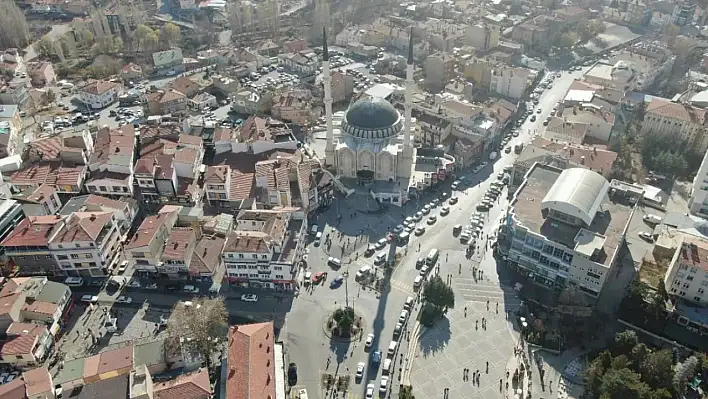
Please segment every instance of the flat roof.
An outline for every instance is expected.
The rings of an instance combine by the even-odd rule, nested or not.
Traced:
[[[597,245],[604,239],[602,245],[606,256],[595,261],[608,266],[619,244],[621,236],[632,214],[632,208],[626,205],[612,202],[605,195],[590,225],[585,227],[568,225],[553,219],[544,218],[542,214],[542,201],[549,192],[563,170],[541,164],[535,163],[529,171],[526,179],[516,192],[513,202],[513,213],[517,223],[546,238],[582,253]]]

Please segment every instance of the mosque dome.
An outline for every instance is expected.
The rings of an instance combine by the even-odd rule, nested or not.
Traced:
[[[396,136],[402,129],[402,119],[398,111],[385,99],[373,97],[367,97],[359,100],[355,103],[347,110],[342,126],[343,130],[348,134],[357,138],[370,139],[386,139]]]

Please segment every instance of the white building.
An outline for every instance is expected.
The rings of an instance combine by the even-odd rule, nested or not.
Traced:
[[[112,212],[75,212],[64,219],[54,231],[49,243],[49,248],[61,270],[70,276],[99,277],[107,275],[119,259],[122,237],[117,222]]]
[[[668,269],[664,277],[665,286],[669,294],[687,301],[693,303],[703,306],[708,305],[708,264],[708,240],[703,237],[693,235],[685,233],[678,233],[680,244],[677,246]]]
[[[122,86],[118,83],[106,81],[94,81],[82,87],[77,90],[77,97],[83,104],[92,109],[102,109],[114,103],[118,98],[122,91]]]
[[[492,71],[490,85],[490,91],[512,99],[520,99],[525,92],[528,84],[529,71],[521,68],[505,67],[500,68],[496,68]]]
[[[157,215],[153,215],[148,217],[143,221],[129,241],[125,246],[125,253],[126,259],[133,264],[135,272],[140,276],[147,276],[156,277],[160,264],[163,251],[170,232],[177,222],[178,216],[178,208],[170,206],[162,208]]]
[[[280,57],[285,68],[289,70],[306,76],[315,74],[319,65],[319,58],[312,50],[304,50],[299,52],[282,55]]]
[[[292,211],[256,210],[249,210],[240,212],[237,218],[235,229],[228,237],[222,254],[222,258],[226,268],[227,278],[231,284],[254,288],[293,290],[297,285],[296,278],[300,259],[305,246],[306,224],[301,220],[294,219]]]
[[[653,98],[646,108],[645,116],[641,128],[641,133],[646,135],[648,134],[665,136],[669,136],[678,140],[690,144],[697,152],[705,152],[708,148],[708,135],[706,135],[706,110],[683,104],[676,103],[663,99],[657,98]]]
[[[581,168],[559,169],[535,163],[526,174],[526,178],[514,195],[507,217],[507,236],[510,242],[507,260],[510,266],[516,267],[532,281],[559,291],[568,286],[572,286],[591,297],[597,298],[617,261],[618,250],[624,245],[626,229],[632,214],[632,208],[609,200],[608,196],[609,184],[605,178],[595,172]]]
[[[694,178],[689,203],[689,209],[692,214],[708,219],[708,151],[704,156],[704,157],[700,166]]]

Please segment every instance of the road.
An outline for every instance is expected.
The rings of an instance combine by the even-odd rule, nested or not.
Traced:
[[[466,176],[467,186],[455,194],[459,199],[447,216],[438,216],[438,221],[420,237],[412,237],[407,246],[401,249],[403,258],[391,277],[391,288],[381,293],[361,289],[353,275],[361,266],[373,264],[371,258],[351,256],[344,258],[345,265],[339,271],[329,270],[326,265],[326,246],[311,247],[308,261],[312,267],[312,272],[327,271],[331,277],[348,273],[345,286],[330,290],[328,283],[310,293],[303,291],[294,303],[280,337],[286,344],[288,360],[300,365],[298,387],[306,387],[310,396],[324,398],[327,394],[321,384],[322,374],[327,373],[353,375],[358,361],[367,363],[367,373],[363,382],[350,386],[349,393],[362,397],[367,383],[373,383],[378,390],[381,372],[369,370],[369,354],[362,349],[362,342],[344,343],[331,343],[322,330],[326,317],[335,309],[348,302],[364,320],[364,336],[370,332],[376,334],[375,347],[386,353],[393,330],[406,297],[415,295],[412,282],[419,272],[415,267],[417,258],[425,256],[433,248],[440,250],[440,274],[445,278],[451,273],[458,307],[485,307],[486,302],[499,303],[504,310],[511,311],[518,307],[519,301],[508,286],[501,284],[505,278],[497,273],[497,266],[490,255],[482,257],[481,251],[468,260],[465,256],[465,246],[452,237],[452,225],[465,223],[491,183],[502,169],[513,164],[516,154],[503,154],[477,174]],[[412,201],[399,211],[395,210],[373,218],[369,215],[356,214],[354,218],[348,217],[352,212],[340,201],[318,219],[320,230],[334,238],[333,256],[342,257],[341,245],[349,239],[360,253],[369,241],[376,241],[381,235],[357,240],[353,236],[361,229],[371,224],[371,230],[385,232],[387,228],[412,215],[434,197],[428,197],[416,201]],[[510,141],[510,145],[530,142],[534,133],[539,134],[543,131],[542,121],[549,115],[554,104],[561,99],[574,79],[580,77],[582,72],[565,73],[541,96],[539,105],[542,109],[535,122],[526,121],[521,127],[522,135]],[[498,205],[489,211],[484,232],[487,236],[493,236],[508,205],[502,194]],[[506,364],[506,351],[510,353],[514,343],[514,335],[505,333],[496,335],[499,355]],[[416,364],[410,365],[406,354],[403,365],[399,363],[392,376],[393,396],[397,394],[399,367],[415,369]],[[484,271],[485,278],[480,283],[470,277],[472,266]],[[417,397],[433,397],[432,389],[414,389]],[[408,343],[404,341],[398,349],[398,356],[408,353]],[[337,241],[337,231],[347,231],[347,238]],[[341,224],[335,227],[337,213],[344,215]],[[413,314],[408,324],[408,331],[413,327]],[[478,248],[484,247],[484,240],[479,239]],[[439,206],[430,213],[438,214]],[[414,387],[420,381],[414,378]]]

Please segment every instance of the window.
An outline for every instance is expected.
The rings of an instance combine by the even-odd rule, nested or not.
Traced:
[[[547,254],[552,254],[554,249],[554,247],[550,245],[546,244],[543,248],[543,252]]]
[[[107,187],[105,186],[99,186],[99,191],[107,191]]]
[[[252,257],[255,259],[259,258],[258,257],[258,255],[256,254],[252,254]]]
[[[568,253],[564,253],[562,259],[563,262],[569,264],[571,264],[573,260],[573,255]]]
[[[76,243],[75,246],[76,248],[80,248],[82,246],[78,243]]]
[[[244,258],[244,254],[238,254],[238,256],[241,260],[242,259]]]
[[[549,263],[549,259],[545,256],[540,256],[539,263],[545,266],[548,266],[550,262]]]
[[[685,278],[689,281],[693,281],[694,277],[690,275]]]
[[[693,267],[691,267],[689,271],[690,273],[695,274],[697,272],[697,268]]]
[[[119,192],[122,191],[121,187],[119,186],[112,186],[112,190],[115,192]]]
[[[265,260],[266,259],[268,259],[268,255],[262,255],[261,258]]]
[[[695,302],[696,300],[697,302],[700,301],[700,297],[696,296],[693,298]]]
[[[553,255],[554,256],[558,258],[562,258],[564,254],[564,252],[562,249],[558,248],[554,248]]]
[[[79,254],[72,254],[70,255],[72,259],[79,259]]]
[[[540,258],[540,253],[537,251],[532,251],[531,255],[532,259],[537,260],[541,259]]]
[[[66,255],[57,255],[57,259],[61,261],[62,260],[68,260],[68,256]]]
[[[701,288],[700,288],[696,291],[700,294],[704,294],[705,292],[705,290]]]
[[[89,267],[96,267],[97,263],[96,265],[96,262],[89,262]]]

